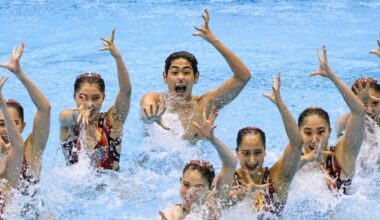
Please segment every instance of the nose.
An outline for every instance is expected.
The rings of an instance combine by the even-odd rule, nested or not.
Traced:
[[[185,77],[184,73],[181,71],[177,76],[179,80],[183,80]]]
[[[255,163],[256,161],[256,160],[254,156],[255,155],[251,155],[249,159],[250,164],[251,163]]]
[[[312,143],[314,144],[318,144],[320,140],[320,136],[318,135],[313,135],[312,139]]]

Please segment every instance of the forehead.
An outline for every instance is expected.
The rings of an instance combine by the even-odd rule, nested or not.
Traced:
[[[99,85],[95,83],[82,83],[77,92],[79,94],[91,95],[95,95],[102,94],[102,90],[101,92]]]
[[[206,178],[197,170],[190,169],[186,170],[182,177],[182,180],[191,183],[193,185],[198,185],[200,184],[207,185],[207,181]]]
[[[306,117],[305,118],[303,123],[302,126],[304,128],[316,129],[321,127],[328,128],[328,124],[326,120],[315,114],[314,115],[310,115]]]
[[[183,68],[187,67],[192,69],[191,63],[186,59],[182,58],[177,58],[179,59],[174,59],[171,63],[170,68],[174,68],[177,67],[179,68]]]
[[[10,116],[13,120],[20,120],[21,122],[21,118],[19,112],[13,107],[7,107],[8,112]],[[4,120],[4,117],[2,111],[0,111],[0,120]]]
[[[249,134],[244,136],[240,145],[240,150],[255,150],[260,149],[264,150],[264,148],[260,135],[254,134]]]

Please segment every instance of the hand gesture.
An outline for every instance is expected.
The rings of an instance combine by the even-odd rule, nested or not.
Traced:
[[[203,22],[202,27],[194,27],[196,31],[194,33],[193,31],[193,36],[199,36],[206,40],[206,41],[210,42],[212,37],[214,37],[214,36],[211,31],[208,24],[209,24],[209,20],[210,20],[208,11],[209,10],[205,9],[203,15],[202,14]]]
[[[356,94],[362,102],[367,102],[370,97],[370,83],[367,79],[365,86],[363,87],[362,83],[360,82],[354,84],[353,89]]]
[[[323,162],[323,156],[333,155],[331,151],[323,151],[323,150],[320,144],[318,144],[315,149],[314,149],[308,153],[305,154],[301,156],[301,161],[305,162],[316,161],[320,163]]]
[[[173,213],[168,211],[164,211],[160,210],[159,213],[161,217],[162,220],[175,220],[177,219]]]
[[[116,28],[114,28],[109,39],[110,40],[104,39],[106,38],[101,37],[101,39],[103,42],[104,47],[98,50],[101,51],[106,51],[106,50],[110,51],[111,55],[115,58],[117,58],[121,57],[121,55],[119,51],[114,44],[114,39]]]
[[[13,73],[15,74],[19,74],[21,71],[21,69],[19,61],[22,55],[24,48],[24,44],[22,43],[21,42],[17,50],[14,48],[10,59],[8,63],[4,64],[0,64],[0,67],[6,68],[7,69]]]
[[[84,102],[78,107],[73,109],[73,111],[76,111],[78,115],[77,119],[77,123],[88,124],[91,112],[91,108]]]
[[[380,57],[380,40],[377,40],[378,46],[379,48],[375,50],[371,50],[370,53],[370,54],[374,54]],[[380,33],[379,31],[379,35],[380,37]]]
[[[156,105],[156,109],[154,110],[153,110],[154,108],[152,104],[150,104],[149,107],[149,113],[146,108],[143,108],[143,111],[147,120],[152,122],[156,122],[159,125],[164,129],[166,130],[170,130],[170,128],[166,126],[162,119],[162,116],[166,110],[166,108],[165,106],[161,112],[159,111],[160,107],[160,105]]]
[[[217,111],[215,107],[213,107],[208,118],[206,116],[206,109],[204,109],[202,116],[203,125],[201,127],[197,122],[193,122],[193,124],[196,128],[200,134],[200,135],[209,140],[212,140],[214,137],[214,129],[218,126],[214,125],[214,123],[215,120],[218,115]]]
[[[252,179],[247,170],[244,169],[244,174],[246,178],[248,181],[248,183],[241,181],[241,183],[244,187],[248,193],[254,193],[260,190],[267,188],[269,185],[269,183],[263,184],[255,184]]]
[[[272,101],[273,103],[277,105],[279,100],[281,99],[280,93],[281,79],[281,72],[278,73],[277,82],[274,76],[273,74],[272,77],[272,93],[269,93],[262,95]]]
[[[330,76],[332,73],[332,71],[328,65],[327,56],[326,47],[324,46],[322,47],[323,53],[324,54],[320,55],[320,52],[319,48],[317,51],[317,55],[320,65],[319,69],[311,73],[310,72],[310,76],[320,75],[321,76],[326,77],[330,77]]]

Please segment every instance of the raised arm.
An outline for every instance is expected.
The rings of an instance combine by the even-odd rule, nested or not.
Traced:
[[[206,118],[206,111],[203,112],[203,118],[204,124],[201,126],[195,122],[192,122],[202,136],[211,142],[217,151],[220,158],[222,162],[222,167],[220,172],[213,186],[217,190],[217,194],[220,199],[226,199],[228,196],[230,188],[234,178],[234,174],[236,169],[237,160],[232,151],[220,140],[214,135],[214,130],[216,127],[214,124],[217,114],[216,108],[212,108],[211,112],[208,118]]]
[[[16,126],[13,120],[10,116],[7,109],[7,105],[6,105],[1,92],[4,84],[8,78],[3,76],[0,79],[0,108],[3,114],[5,125],[7,129],[7,133],[11,148],[6,161],[4,172],[0,174],[0,178],[8,180],[8,186],[12,188],[16,187],[20,177],[22,162],[23,161],[24,147],[25,145],[21,135]]]
[[[213,100],[213,105],[218,109],[222,108],[233,100],[237,96],[247,83],[250,79],[251,75],[250,72],[243,62],[230,50],[213,34],[208,25],[209,21],[209,14],[206,8],[202,16],[203,20],[203,24],[201,28],[195,27],[196,31],[192,34],[195,36],[199,36],[201,37],[215,47],[221,54],[227,62],[233,73],[233,76],[222,84],[219,88],[210,91],[203,95]]]
[[[131,89],[131,84],[128,72],[123,60],[121,54],[114,43],[115,28],[113,29],[109,40],[102,37],[101,39],[103,42],[104,48],[100,49],[100,51],[104,51],[108,50],[115,59],[117,67],[117,71],[119,86],[120,89],[118,93],[114,104],[107,113],[112,115],[111,122],[121,122],[123,125],[129,112],[130,107]]]
[[[273,84],[272,89],[273,90],[271,94],[265,94],[263,95],[273,102],[277,107],[281,115],[286,132],[289,139],[289,143],[286,147],[282,156],[273,166],[271,169],[271,173],[277,173],[279,178],[286,181],[290,183],[292,179],[298,168],[300,159],[302,152],[303,141],[296,122],[283,101],[281,97],[280,91],[281,81],[281,73],[278,74],[277,83],[273,75],[272,80]]]
[[[374,54],[377,55],[380,59],[380,40],[377,40],[378,45],[378,49],[374,50],[369,51],[371,52],[369,53]],[[380,36],[380,31],[379,33],[379,38]]]
[[[6,68],[16,76],[22,83],[25,87],[29,94],[34,104],[38,108],[34,118],[33,128],[32,132],[28,138],[26,142],[31,141],[32,145],[33,156],[39,158],[43,153],[48,139],[50,127],[50,114],[51,106],[46,98],[36,86],[29,78],[24,72],[21,67],[19,61],[22,55],[24,47],[24,43],[20,43],[18,50],[14,50],[8,63],[4,64],[0,64],[0,66]]]
[[[329,79],[333,82],[343,97],[345,101],[351,112],[351,117],[348,119],[345,131],[345,133],[339,141],[336,147],[335,154],[336,158],[346,175],[350,177],[352,176],[354,171],[356,158],[359,152],[363,138],[365,129],[364,124],[366,111],[364,104],[360,100],[351,90],[348,86],[344,84],[342,80],[331,70],[328,64],[327,58],[327,54],[325,46],[322,47],[323,52],[322,56],[318,48],[317,54],[319,61],[320,65],[319,69],[311,73],[310,76],[320,75]]]

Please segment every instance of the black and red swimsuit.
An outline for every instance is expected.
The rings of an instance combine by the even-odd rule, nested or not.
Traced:
[[[96,167],[106,169],[110,169],[119,170],[119,166],[114,168],[113,164],[120,161],[120,155],[117,150],[122,142],[120,137],[114,139],[110,137],[112,127],[107,117],[107,114],[103,112],[99,114],[98,120],[97,133],[97,141],[96,145],[90,155],[91,163]],[[81,148],[81,142],[79,138],[80,134],[80,129],[78,124],[73,126],[73,137],[61,143],[62,148],[66,161],[67,165],[71,165],[78,162],[78,155]]]

